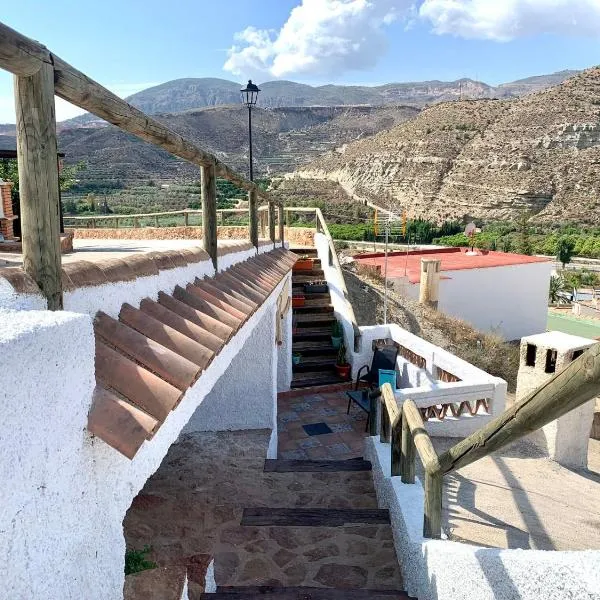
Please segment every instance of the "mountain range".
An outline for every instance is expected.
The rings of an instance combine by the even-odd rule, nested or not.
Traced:
[[[566,70],[551,74],[536,76],[496,86],[466,78],[448,82],[435,81],[392,83],[376,86],[360,86],[338,85],[314,86],[283,80],[260,83],[259,107],[266,108],[364,105],[375,106],[393,104],[413,105],[420,107],[436,102],[461,99],[496,98],[511,98],[533,93],[557,84],[574,75],[578,71]],[[242,84],[218,78],[186,78],[169,81],[146,89],[128,97],[126,101],[148,114],[173,113],[217,105],[237,105],[241,103],[240,91]],[[93,115],[87,114],[63,122],[62,127],[104,125],[103,121]]]

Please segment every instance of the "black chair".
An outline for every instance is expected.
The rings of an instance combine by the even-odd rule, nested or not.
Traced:
[[[399,345],[395,342],[386,340],[385,342],[381,342],[377,341],[373,343],[373,347],[374,351],[371,366],[364,365],[358,371],[354,389],[357,390],[360,382],[366,383],[369,389],[371,389],[378,386],[379,372],[380,369],[387,370],[395,370],[397,358],[399,351]],[[362,373],[366,368],[366,373]]]
[[[368,428],[370,416],[369,411],[369,402],[367,396],[356,393],[360,382],[366,383],[369,390],[378,387],[379,379],[379,370],[396,370],[396,362],[399,351],[399,344],[390,340],[377,340],[373,342],[373,356],[371,365],[365,365],[359,369],[355,383],[354,392],[347,392],[348,400],[347,415],[349,413],[352,402],[355,402],[361,409],[367,413],[368,417],[366,428]],[[366,373],[362,373],[366,368]]]

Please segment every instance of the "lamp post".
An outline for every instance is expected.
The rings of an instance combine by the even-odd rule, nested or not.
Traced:
[[[251,119],[252,108],[257,102],[258,94],[260,90],[257,85],[253,84],[249,79],[246,88],[240,90],[242,95],[242,101],[248,108],[248,120],[249,142],[249,177],[250,181],[253,181],[253,168],[252,145],[252,117]]]

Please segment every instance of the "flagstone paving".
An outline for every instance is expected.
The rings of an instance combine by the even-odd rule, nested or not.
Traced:
[[[270,435],[268,430],[226,432],[202,432],[184,436],[172,446],[163,463],[134,501],[123,523],[127,549],[152,548],[149,558],[159,565],[187,564],[198,555],[214,556],[216,581],[219,586],[276,585],[391,590],[403,589],[389,524],[349,523],[342,526],[242,526],[243,508],[297,508],[376,509],[377,503],[370,471],[300,472],[264,472],[264,461]],[[311,396],[280,401],[280,458],[316,458],[345,460],[362,456],[365,419],[356,406],[348,418],[344,393]],[[324,422],[333,430],[331,434],[308,436],[301,425]],[[190,599],[198,598],[202,588],[190,584]]]

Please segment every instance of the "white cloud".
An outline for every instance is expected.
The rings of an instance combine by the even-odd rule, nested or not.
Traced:
[[[236,75],[284,77],[294,75],[329,76],[337,75],[349,70],[360,70],[372,67],[387,48],[385,28],[397,19],[407,17],[415,3],[414,0],[302,0],[300,5],[292,10],[286,22],[279,31],[266,30],[249,27],[235,36],[235,44],[228,51],[229,56],[223,68]]]
[[[438,34],[451,34],[462,37],[508,41],[514,38],[546,33],[579,36],[598,36],[600,32],[600,0],[425,0],[419,10],[419,16],[432,24],[434,32]]]

